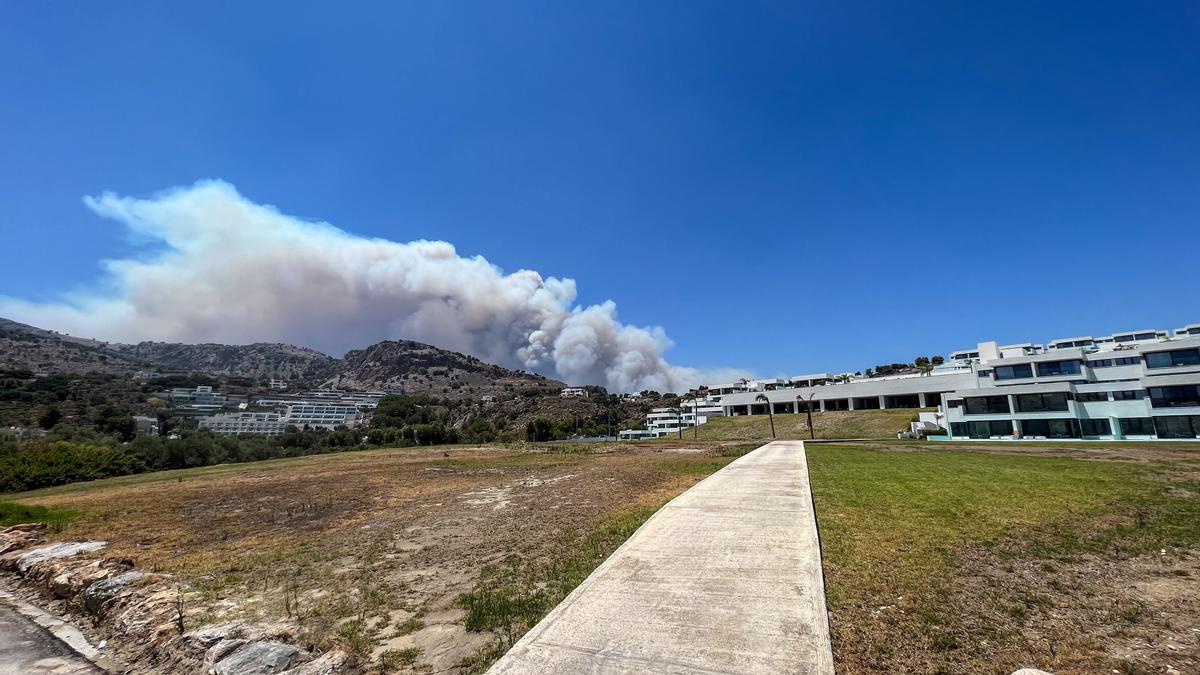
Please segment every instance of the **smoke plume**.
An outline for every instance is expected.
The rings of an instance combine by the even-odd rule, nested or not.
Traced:
[[[662,355],[672,345],[662,329],[622,325],[613,301],[584,307],[576,304],[575,282],[523,269],[507,275],[480,256],[461,258],[449,242],[421,240],[405,243],[359,237],[324,223],[306,222],[243,198],[231,184],[205,180],[191,187],[175,189],[145,200],[107,193],[83,200],[93,212],[124,224],[135,234],[157,244],[146,258],[105,260],[101,290],[72,294],[55,303],[33,303],[0,296],[0,316],[81,336],[128,342],[147,340],[236,343],[279,341],[314,347],[335,354],[384,339],[411,339],[470,354],[494,363],[560,377],[573,384],[602,384],[615,391],[682,391],[706,378],[740,377],[738,371],[706,372],[670,365]]]

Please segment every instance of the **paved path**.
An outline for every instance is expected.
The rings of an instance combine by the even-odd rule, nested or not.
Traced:
[[[16,611],[8,604],[0,601],[0,675],[90,675],[103,673],[47,631]]]
[[[491,675],[558,673],[802,673],[833,674],[819,547],[802,441],[780,441],[763,446],[728,465],[667,504],[491,668]]]

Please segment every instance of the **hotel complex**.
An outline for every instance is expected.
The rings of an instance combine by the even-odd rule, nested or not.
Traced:
[[[945,432],[941,439],[1134,439],[1138,440],[1200,438],[1200,323],[1170,331],[1160,330],[1128,331],[1100,337],[1084,336],[1053,340],[1046,346],[1029,343],[1001,346],[994,342],[981,343],[973,349],[952,352],[948,361],[927,372],[879,377],[809,375],[786,379],[746,381],[708,386],[707,397],[698,402],[702,424],[708,417],[757,415],[774,414],[803,413],[810,405],[813,412],[906,408],[937,408],[936,422]],[[622,432],[624,438],[663,436],[694,425],[696,401],[683,401],[681,415],[670,409],[658,409],[647,417],[647,429]]]

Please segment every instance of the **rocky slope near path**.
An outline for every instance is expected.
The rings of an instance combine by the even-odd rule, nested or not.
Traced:
[[[358,657],[338,645],[318,657],[296,646],[299,629],[289,621],[261,624],[221,619],[224,606],[169,575],[139,571],[131,559],[104,557],[105,541],[45,543],[46,526],[39,524],[26,524],[0,530],[0,573],[3,583],[38,603],[75,618],[75,623],[88,634],[90,639],[140,673],[204,672],[225,675],[253,673],[279,673],[283,675],[329,675],[361,672]]]

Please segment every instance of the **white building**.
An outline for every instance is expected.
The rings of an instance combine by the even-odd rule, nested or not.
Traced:
[[[1191,324],[1171,334],[1164,330],[1125,331],[1102,337],[1083,336],[1053,340],[1045,347],[1030,343],[1001,346],[994,342],[980,343],[976,348],[951,352],[949,363],[934,368],[931,373],[853,379],[849,382],[723,393],[719,400],[726,416],[761,415],[770,411],[776,414],[801,413],[811,404],[813,412],[850,410],[941,407],[952,438],[1048,438],[1145,439],[1200,438],[1200,324]]]
[[[261,412],[241,412],[222,414],[199,418],[198,422],[199,428],[209,430],[219,434],[230,435],[253,434],[257,435],[274,436],[283,433],[288,426],[277,413]]]
[[[286,426],[294,426],[300,429],[309,428],[320,428],[333,429],[339,427],[355,427],[362,423],[364,416],[356,405],[318,403],[306,403],[290,406],[282,419]]]
[[[577,397],[588,397],[589,395],[585,388],[579,387],[566,387],[560,391],[560,396],[564,398]]]

